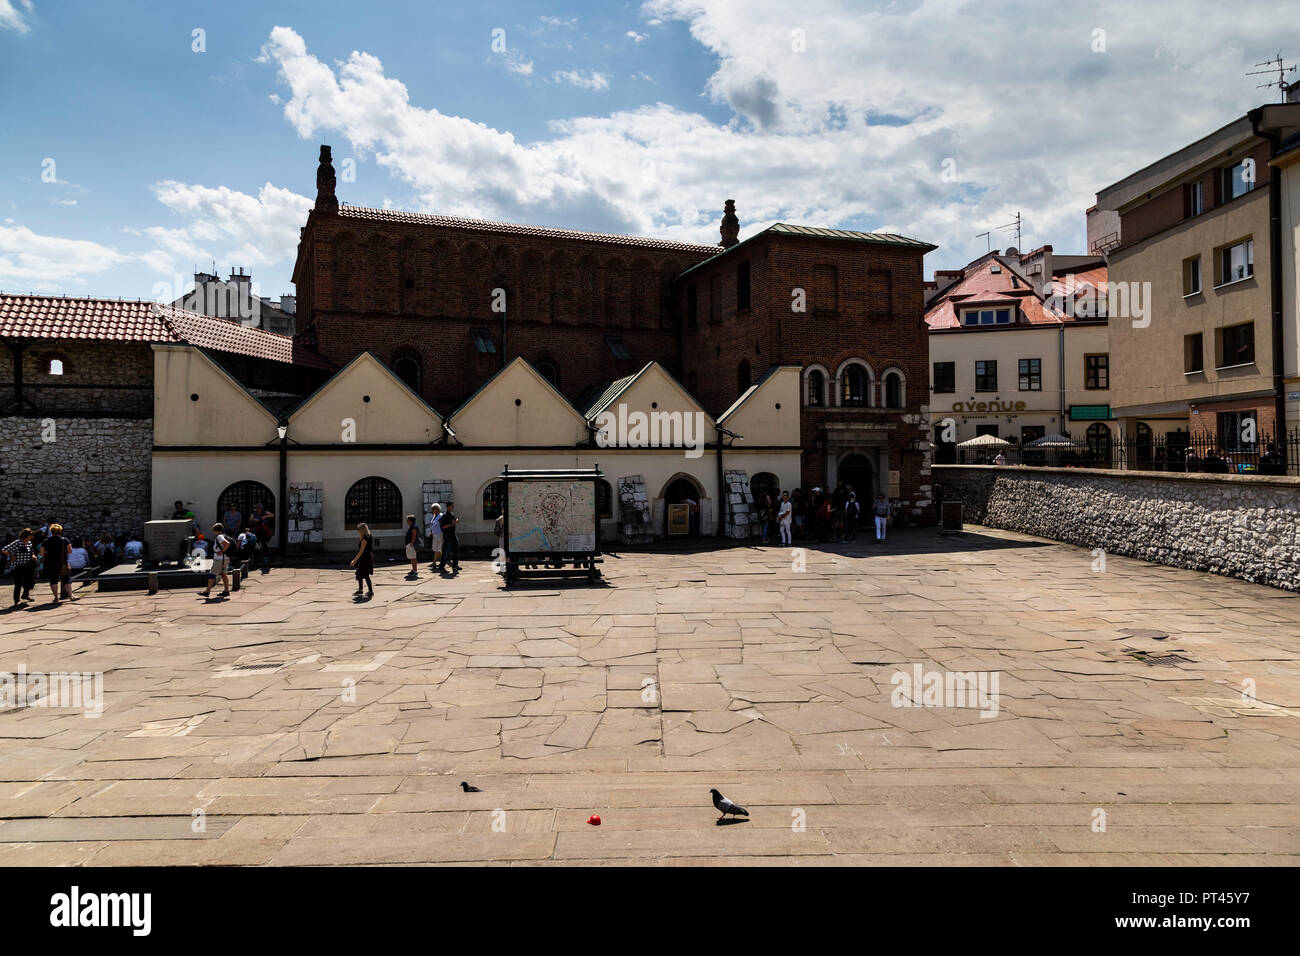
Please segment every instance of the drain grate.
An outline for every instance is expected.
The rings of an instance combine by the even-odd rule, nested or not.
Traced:
[[[1129,652],[1132,657],[1149,665],[1176,666],[1183,663],[1197,663],[1192,659],[1176,653],[1162,654],[1154,654],[1144,651]]]
[[[285,662],[262,662],[264,663],[240,664],[232,666],[230,670],[237,671],[255,671],[277,669],[285,666]]]

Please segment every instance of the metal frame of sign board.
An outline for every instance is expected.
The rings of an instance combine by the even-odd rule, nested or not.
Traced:
[[[605,479],[598,466],[592,469],[546,469],[512,470],[506,465],[499,477],[504,487],[502,504],[504,557],[506,561],[506,579],[508,583],[525,576],[586,576],[593,582],[600,577],[599,569],[601,549],[598,481]],[[592,488],[594,547],[588,550],[534,550],[512,551],[510,544],[510,495],[515,485],[541,481],[552,482],[556,481],[591,482]]]

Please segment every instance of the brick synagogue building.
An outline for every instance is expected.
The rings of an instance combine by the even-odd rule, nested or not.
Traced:
[[[920,520],[929,521],[928,347],[923,298],[923,256],[935,246],[897,235],[776,224],[742,240],[733,202],[727,199],[719,246],[453,218],[340,204],[329,146],[321,147],[316,198],[301,235],[293,278],[297,294],[296,340],[339,368],[369,351],[436,410],[455,409],[517,356],[529,361],[580,413],[610,386],[654,361],[670,372],[715,419],[778,366],[801,369],[800,479],[804,488],[850,482],[864,501],[883,491]]]

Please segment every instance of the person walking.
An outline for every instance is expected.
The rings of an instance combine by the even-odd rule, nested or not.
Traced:
[[[844,508],[844,531],[843,542],[852,543],[856,541],[857,526],[860,512],[860,507],[856,499],[856,494],[850,491]]]
[[[831,496],[823,493],[818,506],[818,525],[821,542],[826,543],[830,541],[832,532],[832,505]]]
[[[220,597],[230,596],[231,584],[229,575],[230,553],[235,544],[226,533],[226,527],[220,522],[213,525],[212,562],[207,579],[207,588],[199,593],[208,599],[212,588],[219,578],[223,587]]]
[[[761,544],[766,545],[769,541],[770,507],[770,498],[765,492],[756,497],[755,505],[756,511],[755,516]]]
[[[74,601],[68,579],[68,555],[71,550],[71,544],[63,535],[63,526],[52,522],[49,526],[49,536],[45,538],[41,545],[42,561],[42,573],[52,590],[54,604],[59,605],[62,595]]]
[[[876,537],[876,542],[884,542],[886,538],[887,524],[890,513],[890,507],[884,493],[880,493],[874,506],[874,510]]]
[[[792,546],[792,540],[793,504],[791,500],[789,491],[782,491],[777,520],[780,534],[780,543],[785,546]]]
[[[440,503],[433,503],[430,507],[430,512],[426,525],[426,533],[429,548],[433,553],[432,569],[437,569],[442,556],[444,545],[444,538],[440,523],[442,512]]]
[[[373,543],[369,528],[364,521],[355,526],[359,537],[359,549],[349,565],[355,568],[355,574],[357,585],[355,596],[361,596],[363,583],[366,589],[368,597],[373,597],[373,586],[371,580],[373,573]]]
[[[844,505],[847,499],[847,491],[843,481],[838,481],[836,486],[831,496],[832,520],[832,536],[838,539],[843,539]]]
[[[3,547],[0,552],[7,556],[13,576],[13,604],[16,608],[23,602],[31,600],[31,592],[36,576],[36,553],[32,543],[34,532],[29,528],[24,528],[16,539]]]
[[[404,532],[404,538],[405,554],[410,563],[410,570],[407,575],[408,579],[418,578],[418,552],[423,543],[417,524],[416,514],[408,514],[406,518],[407,526]]]
[[[270,563],[271,539],[274,533],[275,514],[265,509],[261,501],[254,503],[253,513],[249,520],[250,527],[256,536],[257,548],[260,553],[260,565],[264,568],[269,568]]]
[[[440,523],[444,541],[444,549],[443,556],[439,569],[439,573],[446,573],[447,563],[451,564],[453,574],[459,574],[459,546],[457,529],[458,519],[454,512],[454,502],[449,501],[443,514]]]
[[[805,533],[806,505],[805,493],[800,488],[796,488],[790,497],[793,511],[793,527],[792,536],[803,538]]]

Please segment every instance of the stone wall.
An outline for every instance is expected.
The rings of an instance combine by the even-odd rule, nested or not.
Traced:
[[[744,539],[751,535],[753,528],[750,518],[750,513],[752,502],[748,478],[746,471],[727,469],[724,474],[728,506],[724,533],[727,538]]]
[[[618,481],[618,492],[620,512],[620,541],[625,544],[646,544],[652,542],[654,537],[651,511],[643,476],[639,475],[623,476]]]
[[[1172,566],[1227,575],[1300,592],[1300,478],[989,466],[933,466],[937,501],[963,501],[965,522],[1011,530]]]
[[[48,417],[6,417],[0,420],[0,531],[7,541],[25,526],[37,527],[54,517],[73,535],[96,534],[104,530],[114,534],[140,529],[151,514],[152,419]]]
[[[288,491],[289,503],[287,514],[287,547],[292,550],[323,550],[322,482],[290,482]]]

